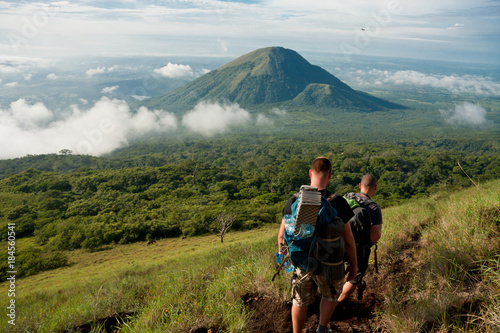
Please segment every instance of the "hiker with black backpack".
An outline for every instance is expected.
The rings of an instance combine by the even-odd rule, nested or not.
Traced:
[[[371,199],[377,190],[377,179],[368,173],[361,178],[361,182],[359,183],[360,193],[350,192],[344,196],[352,208],[355,215],[350,222],[352,232],[356,243],[357,263],[357,275],[355,279],[349,280],[344,284],[342,293],[338,299],[339,303],[345,302],[354,291],[358,288],[358,300],[361,300],[366,284],[363,280],[365,274],[368,267],[372,246],[375,245],[380,238],[382,233],[382,215],[380,207]],[[375,259],[376,257],[376,247],[375,249]],[[348,266],[353,264],[348,262]]]
[[[308,306],[314,302],[318,288],[321,295],[319,322],[317,332],[322,333],[333,332],[327,327],[337,304],[337,299],[341,293],[343,287],[345,274],[345,266],[343,260],[345,254],[351,263],[356,263],[355,243],[348,221],[352,218],[353,213],[346,200],[341,196],[331,194],[326,188],[329,184],[332,173],[332,164],[327,158],[319,157],[313,161],[309,174],[310,178],[310,186],[302,186],[301,192],[294,194],[287,202],[283,210],[283,218],[278,236],[279,254],[288,255],[294,265],[292,281],[292,297],[293,301],[291,310],[293,329],[293,333],[301,333],[307,316]],[[348,267],[348,280],[355,279],[357,266],[355,264]],[[295,229],[289,232],[286,220],[292,215],[295,220]],[[313,233],[303,238],[299,237],[305,230]],[[305,254],[297,251],[301,246],[306,249]],[[304,228],[308,223],[315,225],[312,229]],[[320,203],[314,212],[314,200]]]

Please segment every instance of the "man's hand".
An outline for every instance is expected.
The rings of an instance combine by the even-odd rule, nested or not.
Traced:
[[[279,254],[283,254],[283,256],[284,258],[287,254],[288,253],[286,244],[282,243],[284,244],[280,244],[279,250]]]

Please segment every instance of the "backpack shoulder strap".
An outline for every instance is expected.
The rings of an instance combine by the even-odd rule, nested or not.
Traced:
[[[340,196],[337,194],[332,194],[326,198],[330,203],[334,202],[335,198]]]
[[[344,198],[356,201],[359,205],[364,207],[365,206],[374,201],[365,193],[361,192],[359,193],[363,195],[364,196],[366,196],[366,198],[361,198],[355,194],[358,194],[355,192],[349,192],[344,195]]]
[[[356,196],[356,192],[349,192],[344,195],[345,198],[354,199]]]
[[[362,192],[359,193],[367,197],[367,199],[364,198],[360,199],[362,198],[357,198],[357,201],[361,204],[359,205],[365,206],[373,202],[373,200],[371,200],[370,196]]]
[[[371,200],[370,196],[367,194],[363,192],[361,192],[359,193],[365,196],[370,200]]]

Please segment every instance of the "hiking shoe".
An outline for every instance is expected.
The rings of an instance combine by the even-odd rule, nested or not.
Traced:
[[[360,285],[357,288],[357,298],[358,300],[362,300],[363,296],[363,293],[366,288],[366,283],[365,281],[361,281]]]
[[[332,332],[334,331],[329,328],[324,326],[318,325],[318,327],[316,333],[334,333]]]

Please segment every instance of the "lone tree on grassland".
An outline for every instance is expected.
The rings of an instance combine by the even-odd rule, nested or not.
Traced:
[[[218,214],[213,217],[216,224],[215,229],[210,227],[208,222],[204,218],[202,221],[202,225],[210,232],[220,238],[221,243],[223,243],[223,239],[225,235],[230,228],[233,224],[237,216],[237,213],[223,213]]]

